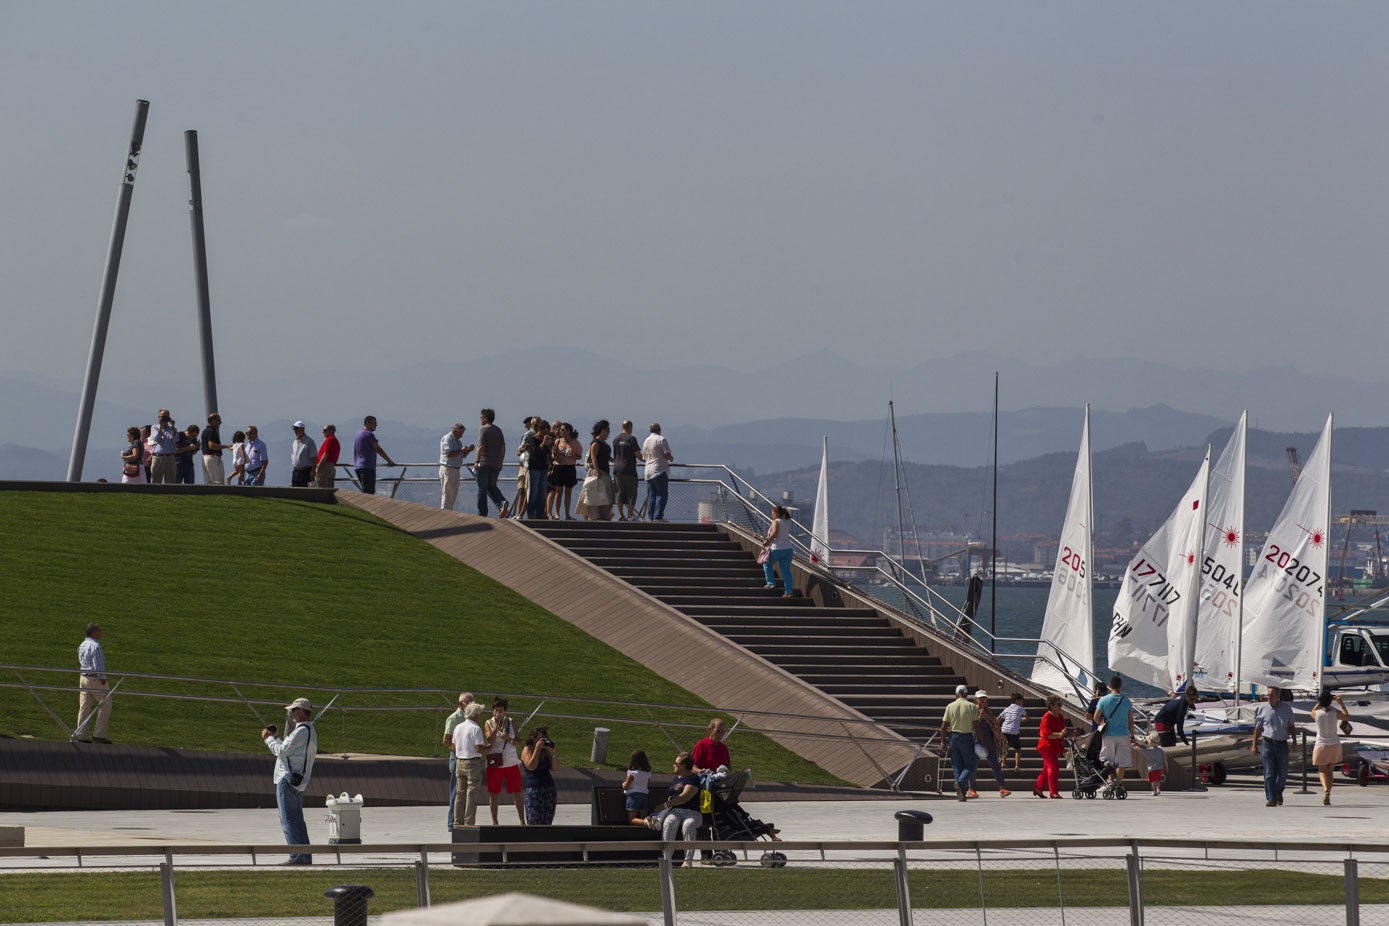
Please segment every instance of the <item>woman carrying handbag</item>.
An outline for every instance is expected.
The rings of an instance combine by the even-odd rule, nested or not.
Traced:
[[[790,513],[785,507],[779,505],[772,508],[772,521],[758,557],[758,562],[763,565],[766,589],[775,589],[775,580],[774,567],[780,571],[784,591],[783,598],[794,598],[794,588],[791,564],[794,552],[790,535]]]

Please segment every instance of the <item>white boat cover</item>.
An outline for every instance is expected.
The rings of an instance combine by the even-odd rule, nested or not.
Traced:
[[[1247,411],[1241,417],[1222,453],[1210,472],[1196,638],[1196,663],[1206,674],[1206,684],[1225,691],[1234,690],[1237,680],[1243,574],[1245,482]]]

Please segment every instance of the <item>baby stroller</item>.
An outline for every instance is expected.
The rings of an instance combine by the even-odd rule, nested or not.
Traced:
[[[739,803],[741,792],[751,784],[752,774],[748,768],[735,774],[711,775],[705,781],[712,800],[711,824],[709,830],[710,840],[755,840],[770,839],[779,831],[772,825],[752,817]],[[759,863],[766,868],[782,868],[788,863],[785,853],[770,850],[763,853]],[[715,866],[724,867],[736,864],[737,856],[731,849],[713,850],[711,860]]]
[[[1114,799],[1123,800],[1127,798],[1127,791],[1118,779],[1116,767],[1113,763],[1101,761],[1099,757],[1102,741],[1100,732],[1092,732],[1066,739],[1069,759],[1075,776],[1075,788],[1071,794],[1074,799],[1094,799],[1098,794],[1107,800]]]

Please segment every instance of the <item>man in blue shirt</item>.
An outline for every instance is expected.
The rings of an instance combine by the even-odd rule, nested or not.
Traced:
[[[1121,692],[1122,680],[1116,675],[1109,680],[1109,694],[1099,699],[1092,717],[1093,722],[1104,727],[1100,759],[1115,764],[1118,782],[1122,787],[1125,771],[1132,763],[1132,748],[1134,744],[1131,721],[1134,711],[1132,701]]]
[[[1252,753],[1258,753],[1261,733],[1264,741],[1263,759],[1266,799],[1266,807],[1281,806],[1289,770],[1289,742],[1294,733],[1292,704],[1281,701],[1281,691],[1276,687],[1268,687],[1268,701],[1256,708],[1254,734],[1250,749]]]
[[[365,494],[375,494],[377,455],[383,458],[388,466],[396,465],[376,439],[375,434],[377,422],[374,416],[365,416],[363,426],[354,437],[354,467],[361,491]]]
[[[266,445],[258,436],[258,430],[256,426],[248,426],[246,430],[245,452],[246,458],[246,469],[244,475],[244,485],[264,485],[268,464],[268,450]]]

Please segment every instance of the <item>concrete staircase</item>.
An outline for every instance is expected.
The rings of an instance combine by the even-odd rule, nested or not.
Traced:
[[[530,528],[753,653],[904,736],[921,743],[938,727],[945,705],[954,698],[955,686],[967,682],[963,674],[918,643],[888,613],[866,606],[825,607],[806,597],[783,599],[781,588],[765,589],[763,571],[743,545],[712,524],[556,521],[525,521]],[[1034,749],[1038,720],[1045,708],[1038,698],[1028,698],[1029,723],[1024,725],[1022,771],[1008,772],[1007,787],[1027,798],[1041,765]],[[979,783],[985,794],[995,788],[987,764]],[[1010,690],[994,700],[995,711],[1006,706]]]

